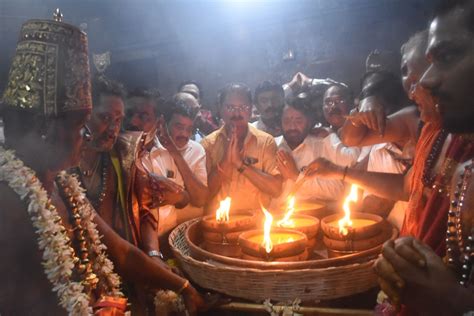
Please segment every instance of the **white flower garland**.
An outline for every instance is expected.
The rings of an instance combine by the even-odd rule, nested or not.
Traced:
[[[95,212],[91,204],[86,200],[85,189],[81,187],[80,183],[76,176],[70,175],[63,171],[59,175],[60,181],[65,183],[71,190],[72,195],[79,204],[78,206],[82,221],[85,225],[85,229],[88,233],[91,243],[92,252],[95,254],[95,260],[93,260],[93,268],[95,273],[99,276],[105,276],[107,284],[103,285],[106,295],[113,296],[123,296],[120,290],[121,279],[117,274],[113,272],[114,267],[113,264],[107,256],[106,251],[107,248],[101,241],[93,219],[95,216]]]
[[[154,297],[155,315],[169,315],[175,313],[185,313],[185,315],[188,315],[184,301],[181,295],[179,295],[175,292],[170,290],[160,290],[156,292]]]
[[[92,315],[93,311],[90,305],[90,297],[84,292],[84,288],[81,282],[74,282],[71,278],[77,257],[75,257],[73,248],[69,245],[70,240],[55,208],[50,206],[48,194],[32,169],[26,166],[15,155],[13,151],[7,150],[0,146],[0,181],[6,181],[10,187],[19,195],[22,200],[29,199],[28,212],[31,217],[32,223],[38,236],[38,248],[43,251],[42,262],[46,276],[53,286],[53,291],[57,292],[60,304],[71,315]],[[91,241],[92,252],[96,255],[94,269],[99,277],[105,275],[109,290],[107,295],[120,296],[120,278],[113,271],[113,264],[107,257],[105,252],[106,246],[101,242],[93,219],[94,213],[89,203],[86,201],[84,191],[80,186],[77,179],[62,172],[60,177],[69,187],[77,200],[80,214]]]

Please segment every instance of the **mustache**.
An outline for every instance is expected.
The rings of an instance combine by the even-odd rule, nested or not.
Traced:
[[[241,116],[234,116],[229,119],[232,121],[239,121],[243,120],[243,117]]]
[[[297,135],[301,134],[299,131],[295,130],[288,130],[283,132],[285,133],[283,134],[289,134],[287,135],[293,134],[297,134]]]
[[[268,113],[277,113],[278,111],[278,109],[273,107],[270,107],[264,110],[266,111],[263,112]]]
[[[329,115],[341,115],[342,113],[342,111],[341,110],[336,108],[336,109],[331,110],[329,113]]]

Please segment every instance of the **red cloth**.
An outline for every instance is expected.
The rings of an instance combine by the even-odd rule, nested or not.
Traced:
[[[445,243],[447,224],[447,215],[449,208],[450,200],[449,193],[452,176],[458,164],[466,161],[474,157],[474,145],[472,141],[460,135],[452,135],[451,141],[444,157],[441,166],[436,175],[434,183],[444,189],[441,191],[429,188],[427,194],[423,195],[424,187],[421,180],[426,160],[439,133],[439,129],[428,124],[423,129],[418,142],[416,150],[411,183],[411,189],[409,203],[406,211],[405,220],[400,235],[405,236],[410,235],[420,240],[428,245],[442,258],[445,254]]]
[[[414,158],[410,183],[410,195],[408,205],[406,210],[404,222],[400,234],[402,236],[413,236],[421,239],[418,229],[419,219],[423,213],[429,212],[426,208],[427,200],[424,196],[423,193],[425,189],[422,180],[423,173],[427,158],[430,153],[434,143],[440,132],[439,126],[434,126],[429,123],[424,125],[417,143]]]
[[[446,239],[447,220],[450,202],[449,194],[452,177],[459,163],[462,163],[474,157],[474,141],[460,135],[452,135],[449,146],[444,157],[440,169],[436,175],[434,183],[443,186],[443,183],[448,186],[441,193],[437,190],[429,189],[427,196],[423,197],[423,190],[425,189],[422,183],[422,177],[425,163],[439,132],[432,126],[425,126],[421,134],[416,150],[411,183],[411,187],[409,204],[400,236],[411,235],[429,245],[440,257],[444,257],[446,248],[445,237]],[[407,316],[420,315],[412,307],[403,306],[399,315]]]

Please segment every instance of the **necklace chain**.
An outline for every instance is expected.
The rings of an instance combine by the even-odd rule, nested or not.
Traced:
[[[458,267],[461,266],[461,278],[459,283],[464,286],[468,286],[471,278],[472,266],[474,259],[474,234],[471,230],[466,242],[463,237],[462,216],[462,210],[465,202],[466,194],[470,181],[474,167],[474,158],[470,164],[466,166],[459,182],[457,183],[453,198],[448,213],[447,232],[446,236],[447,258],[448,264],[454,267]]]
[[[432,175],[432,171],[438,158],[441,153],[444,144],[448,134],[446,130],[442,129],[439,133],[433,145],[425,163],[422,177],[422,181],[425,187],[432,187],[435,181],[436,175]]]
[[[89,249],[91,249],[91,239],[86,238],[85,225],[81,217],[79,207],[79,202],[72,194],[71,190],[67,185],[64,180],[57,176],[56,182],[61,190],[60,193],[64,199],[70,211],[70,215],[69,219],[73,229],[75,239],[78,245],[78,252],[79,256],[76,257],[75,263],[77,268],[77,272],[81,275],[81,279],[87,294],[90,295],[92,291],[96,288],[99,281],[97,276],[93,271],[92,261],[89,258]]]
[[[96,210],[99,211],[102,204],[107,194],[108,176],[108,169],[109,165],[108,162],[108,158],[105,154],[101,154],[96,163],[97,166],[102,165],[102,170],[100,174],[100,189],[98,194],[96,198],[91,198],[90,194],[86,194],[91,202]],[[82,177],[87,177],[80,168],[77,173]],[[93,187],[95,183],[89,183],[89,189],[86,191],[89,192]],[[84,178],[82,178],[83,185],[85,183]],[[93,174],[95,176],[95,170]]]

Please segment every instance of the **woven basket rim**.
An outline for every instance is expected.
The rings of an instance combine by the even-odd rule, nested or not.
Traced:
[[[304,268],[290,269],[292,268],[285,269],[281,268],[271,269],[261,269],[250,267],[246,267],[230,265],[229,264],[214,260],[210,260],[202,261],[194,258],[190,255],[184,254],[182,250],[175,246],[174,241],[174,237],[180,229],[183,230],[183,227],[187,227],[193,223],[201,219],[197,218],[183,223],[176,227],[169,236],[169,243],[174,253],[178,253],[184,259],[193,262],[193,264],[198,265],[212,269],[218,267],[219,269],[237,272],[253,272],[265,274],[271,274],[277,272],[284,272],[289,274],[294,273],[300,273],[306,271],[310,271],[314,272],[321,271],[321,272],[335,269],[342,270],[350,270],[355,268],[373,264],[375,262],[376,258],[371,259],[365,262],[357,262],[344,265],[332,266],[321,268]],[[217,262],[217,265],[208,262]],[[269,263],[270,267],[273,263]]]
[[[171,247],[183,270],[189,278],[203,288],[213,290],[234,297],[255,301],[262,301],[269,298],[278,301],[294,300],[296,298],[306,301],[331,299],[343,297],[366,291],[376,286],[377,282],[373,266],[376,258],[361,263],[355,262],[338,266],[313,268],[283,269],[260,269],[252,267],[244,267],[228,265],[215,260],[203,261],[192,257],[192,252],[184,234],[189,223],[185,222],[176,228],[169,236]]]

